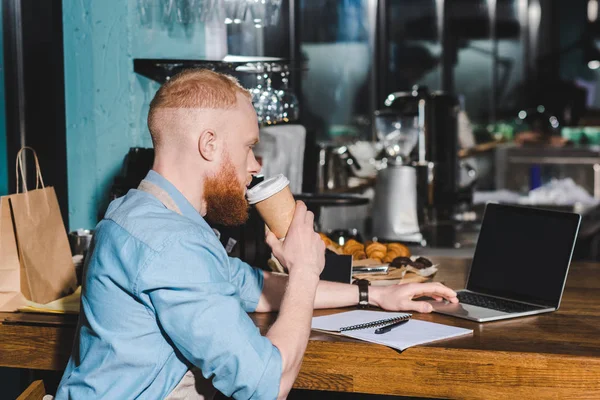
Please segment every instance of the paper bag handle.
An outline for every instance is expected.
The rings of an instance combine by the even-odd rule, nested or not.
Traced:
[[[23,162],[24,154],[24,150],[31,150],[33,153],[35,163],[36,171],[36,189],[42,188],[46,188],[45,187],[38,158],[36,153],[34,149],[28,146],[24,146],[18,151],[16,158],[16,193],[20,193],[19,181],[25,194],[28,190],[23,169],[24,160]]]

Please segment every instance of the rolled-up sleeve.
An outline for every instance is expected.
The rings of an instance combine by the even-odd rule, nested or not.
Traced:
[[[238,290],[245,312],[254,312],[258,304],[262,292],[264,281],[263,271],[257,268],[255,268],[237,258],[229,258],[230,266],[230,281]]]
[[[173,344],[189,362],[199,367],[206,378],[212,379],[213,385],[225,395],[238,399],[275,399],[278,394],[282,370],[282,361],[280,352],[267,338],[263,337],[244,309],[242,303],[252,304],[262,288],[262,278],[250,271],[242,292],[248,299],[240,301],[239,288],[230,281],[229,260],[218,244],[201,231],[175,238],[167,249],[159,253],[139,275],[137,284],[141,299],[146,299],[149,307],[155,314],[162,328]],[[260,283],[260,289],[250,287]]]

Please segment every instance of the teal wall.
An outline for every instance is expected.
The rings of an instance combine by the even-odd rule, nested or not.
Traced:
[[[131,146],[152,147],[146,124],[148,105],[158,87],[156,83],[133,73],[133,58],[201,58],[205,54],[204,26],[198,22],[184,28],[176,23],[166,24],[159,20],[161,11],[158,7],[152,10],[154,19],[150,25],[141,25],[137,7],[138,1],[107,0],[101,1],[82,0],[63,3],[63,20],[65,64],[65,82],[70,229],[92,228],[97,224],[97,212],[107,197],[114,177],[121,169],[124,158]]]
[[[3,34],[2,36],[3,29],[2,20],[3,22],[2,6],[0,6],[0,196],[9,193],[8,182],[8,176],[7,172],[8,168],[7,161],[6,125],[5,95],[4,78],[4,64],[3,55],[4,57],[3,48]]]

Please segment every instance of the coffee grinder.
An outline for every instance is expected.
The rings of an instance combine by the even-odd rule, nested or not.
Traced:
[[[372,216],[373,220],[373,235],[380,239],[387,240],[398,240],[404,242],[422,242],[422,237],[417,212],[417,173],[412,161],[411,155],[418,141],[419,129],[417,116],[411,115],[402,115],[391,109],[375,111],[374,125],[378,139],[383,148],[381,158],[381,162],[376,181]]]
[[[379,139],[386,151],[387,166],[378,172],[373,209],[373,235],[383,240],[396,240],[442,247],[456,247],[456,236],[454,222],[455,206],[460,196],[458,150],[458,124],[459,102],[457,97],[448,93],[436,91],[431,92],[425,87],[415,86],[411,92],[399,92],[388,95],[385,101],[386,108],[375,113],[375,125]],[[399,138],[403,138],[400,143],[394,143]],[[402,150],[399,154],[395,154],[396,150]],[[407,149],[412,142],[412,149]],[[415,136],[417,140],[408,139]]]

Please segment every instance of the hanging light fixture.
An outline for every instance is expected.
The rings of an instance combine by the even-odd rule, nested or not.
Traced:
[[[598,10],[599,6],[598,4],[598,0],[589,0],[588,2],[587,9],[587,13],[588,21],[592,23],[597,21],[598,15]]]

